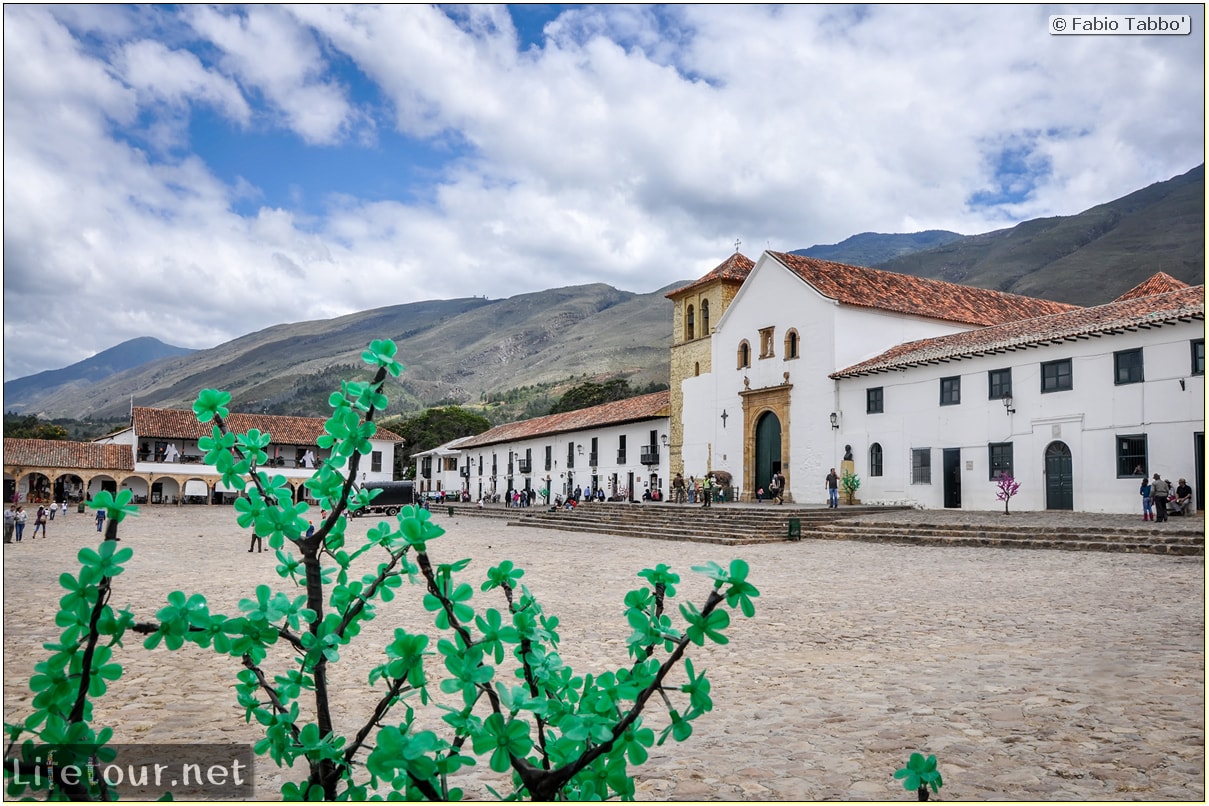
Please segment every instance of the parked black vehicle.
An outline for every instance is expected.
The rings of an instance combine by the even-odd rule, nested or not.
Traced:
[[[355,517],[368,513],[392,516],[398,513],[403,506],[415,504],[414,481],[382,481],[380,482],[368,482],[362,485],[363,490],[382,490],[373,499],[371,505],[356,512]]]

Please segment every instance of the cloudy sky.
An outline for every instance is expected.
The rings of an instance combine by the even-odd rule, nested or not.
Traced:
[[[1040,216],[1071,214],[1189,170],[1205,160],[1204,16],[1201,7],[844,6],[458,6],[4,6],[4,379],[69,365],[133,337],[149,335],[182,347],[205,348],[266,327],[424,299],[515,294],[594,281],[641,293],[705,273],[733,252],[736,238],[747,256],[837,242],[856,233],[948,229],[972,235]],[[1052,36],[1050,13],[1146,11],[1190,15],[1190,36]]]

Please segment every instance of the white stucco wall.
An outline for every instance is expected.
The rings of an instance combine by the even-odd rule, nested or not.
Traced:
[[[501,495],[510,488],[507,476],[508,456],[510,451],[515,454],[511,489],[531,488],[540,492],[546,485],[548,476],[552,495],[565,494],[576,487],[584,487],[596,480],[593,489],[599,484],[609,497],[621,489],[630,489],[632,472],[632,497],[641,501],[644,489],[660,488],[665,496],[671,495],[668,475],[668,453],[660,438],[669,432],[667,418],[653,418],[636,422],[544,436],[460,450],[459,468],[470,462],[469,490],[472,498],[497,493]],[[644,446],[650,445],[653,430],[659,463],[648,468],[641,463]],[[526,449],[531,449],[531,473],[521,474],[518,461],[524,458]],[[582,456],[576,448],[572,467],[567,466],[569,444],[585,448]],[[618,462],[619,442],[624,434],[626,445],[625,463]],[[592,438],[597,438],[597,462],[594,469],[590,462]],[[546,470],[545,455],[547,445],[551,448],[551,468]],[[496,480],[492,482],[492,455],[496,458]]]
[[[685,416],[685,464],[687,472],[704,467],[705,445],[712,449],[712,469],[728,469],[739,481],[749,476],[742,464],[744,434],[756,424],[743,422],[741,390],[759,390],[786,384],[791,384],[789,424],[782,423],[782,463],[790,495],[798,503],[822,503],[826,498],[824,479],[831,467],[839,468],[846,444],[842,431],[831,428],[830,414],[835,411],[843,422],[846,412],[830,373],[879,354],[901,342],[969,330],[967,326],[873,309],[841,305],[824,297],[777,261],[763,256],[718,324],[713,339],[713,374],[684,382]],[[785,335],[792,327],[799,335],[799,358],[785,357]],[[761,330],[772,327],[773,357],[761,359]],[[751,367],[738,369],[738,349],[744,339],[751,347]],[[724,409],[731,415],[722,429],[720,413]]]
[[[1078,511],[1140,513],[1137,477],[1117,475],[1117,436],[1146,434],[1149,470],[1174,481],[1181,477],[1194,484],[1193,434],[1204,431],[1204,375],[1191,375],[1190,341],[1204,336],[1203,324],[1197,322],[1058,344],[839,381],[841,404],[845,412],[841,437],[852,445],[862,500],[870,503],[915,502],[927,507],[944,507],[942,449],[960,448],[961,506],[966,509],[1001,510],[996,484],[990,480],[988,443],[1012,443],[1015,476],[1022,486],[1010,506],[1021,511],[1046,509],[1045,450],[1058,439],[1071,450],[1073,508]],[[1115,385],[1114,352],[1139,347],[1143,349],[1144,383]],[[1041,393],[1041,363],[1071,358],[1072,390]],[[1014,414],[1009,414],[1000,400],[988,400],[988,370],[1011,368]],[[911,449],[931,448],[932,484],[911,484]],[[948,406],[939,405],[941,377],[961,377],[961,404]],[[883,449],[884,477],[869,477],[869,445],[876,441]],[[866,389],[881,386],[884,391],[884,414],[866,414]]]

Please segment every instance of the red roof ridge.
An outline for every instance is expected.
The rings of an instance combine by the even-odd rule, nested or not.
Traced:
[[[325,433],[325,418],[231,412],[226,419],[227,427],[234,432],[246,432],[254,428],[271,434],[274,443],[314,445],[319,436]],[[161,437],[194,439],[211,434],[212,425],[200,423],[192,410],[165,409],[135,406],[132,411],[133,426],[137,437]],[[379,426],[373,438],[381,441],[402,442],[402,437]]]
[[[670,400],[670,390],[662,391],[611,402],[588,408],[503,424],[470,438],[456,447],[463,449],[538,437],[551,434],[582,430],[590,428],[669,416]]]
[[[844,304],[920,316],[965,324],[987,326],[1079,309],[1080,306],[866,267],[856,266],[786,253],[768,251],[769,255],[780,262],[825,296]]]
[[[701,278],[665,294],[666,298],[672,298],[699,286],[718,280],[742,283],[754,267],[756,263],[737,251]]]
[[[1017,349],[1027,346],[1039,346],[1050,342],[1074,340],[1098,333],[1112,333],[1140,327],[1151,327],[1172,321],[1204,318],[1205,286],[1201,285],[1127,300],[1117,300],[1103,305],[1085,308],[958,333],[918,340],[898,345],[876,356],[831,374],[832,379],[853,377],[919,365]]]
[[[1152,275],[1144,281],[1117,298],[1114,302],[1121,301],[1179,290],[1190,287],[1187,284],[1164,272],[1160,271]]]

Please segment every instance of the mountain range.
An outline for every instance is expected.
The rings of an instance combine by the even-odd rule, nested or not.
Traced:
[[[202,388],[222,388],[232,393],[234,410],[325,417],[328,396],[342,378],[360,374],[360,353],[372,339],[393,338],[408,369],[388,390],[392,413],[414,411],[441,403],[475,404],[522,388],[556,395],[572,383],[624,377],[634,386],[667,382],[672,309],[664,294],[697,278],[691,276],[652,293],[637,294],[598,284],[564,287],[497,300],[478,298],[426,301],[369,310],[332,319],[277,325],[206,350],[188,351],[148,338],[131,340],[72,366],[4,383],[4,411],[52,417],[105,419],[124,416],[132,405],[187,408]],[[863,233],[836,244],[797,250],[799,254],[1083,305],[1106,303],[1160,270],[1190,284],[1204,283],[1205,188],[1203,166],[1076,215],[1030,220],[1010,228],[971,237],[939,230],[908,234]]]

